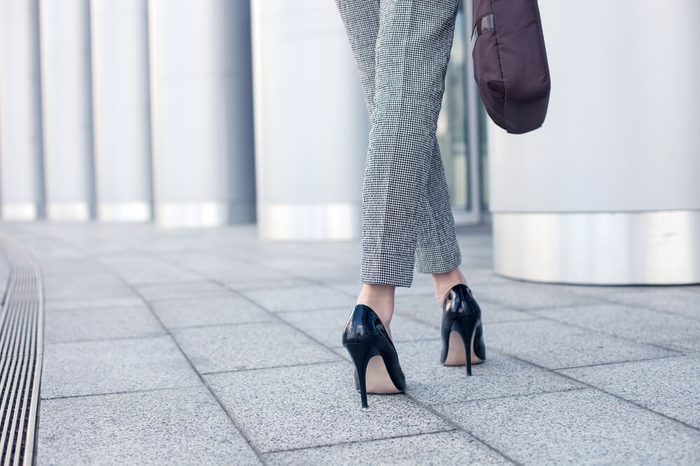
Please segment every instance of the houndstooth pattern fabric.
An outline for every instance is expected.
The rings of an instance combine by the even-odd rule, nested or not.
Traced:
[[[411,287],[414,267],[421,273],[446,272],[458,266],[461,261],[443,163],[435,134],[444,91],[445,76],[453,39],[454,26],[459,0],[335,0],[347,33],[360,75],[371,124],[362,195],[361,282]]]

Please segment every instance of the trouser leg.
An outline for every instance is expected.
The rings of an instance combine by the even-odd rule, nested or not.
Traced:
[[[411,286],[415,261],[419,272],[428,273],[446,272],[458,266],[461,261],[443,163],[434,133],[444,90],[444,77],[451,46],[458,0],[430,2],[383,0],[336,0],[358,67],[372,125],[363,190],[363,219],[361,281],[367,283],[387,283],[399,286]],[[375,102],[375,77],[381,85],[379,102]],[[374,115],[376,103],[381,113]]]
[[[431,160],[431,167],[419,222],[416,251],[416,268],[418,272],[434,274],[447,272],[461,265],[461,251],[457,240],[450,196],[439,146],[436,139]]]

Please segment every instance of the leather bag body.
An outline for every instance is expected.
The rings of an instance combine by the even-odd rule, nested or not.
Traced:
[[[546,117],[551,87],[549,69],[541,20],[537,0],[473,0],[473,10],[472,37],[476,36],[472,54],[475,78],[480,96],[490,118],[509,133],[522,134],[541,127]]]

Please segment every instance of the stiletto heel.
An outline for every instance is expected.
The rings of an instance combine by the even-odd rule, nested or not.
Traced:
[[[345,346],[351,357],[355,365],[357,378],[356,385],[360,390],[362,407],[366,408],[368,407],[366,385],[366,371],[367,365],[371,356],[370,351],[371,347],[365,344],[347,343]]]
[[[367,408],[367,393],[393,393],[402,392],[405,387],[405,377],[400,366],[398,356],[393,343],[379,317],[370,307],[363,304],[356,304],[349,318],[342,336],[342,343],[349,353],[355,366],[356,386],[360,391],[363,408]],[[385,369],[384,373],[389,376],[391,388],[381,383],[373,385],[376,391],[368,390],[367,370],[371,359],[376,356],[380,357]]]
[[[466,365],[466,371],[468,376],[472,375],[471,367],[473,363],[482,363],[485,359],[485,345],[483,339],[483,326],[481,320],[481,310],[473,296],[470,288],[465,284],[458,284],[451,288],[443,303],[443,316],[441,328],[442,344],[441,362],[445,365]]]

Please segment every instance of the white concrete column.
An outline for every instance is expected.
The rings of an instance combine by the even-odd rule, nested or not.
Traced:
[[[257,207],[258,229],[260,236],[267,239],[348,239],[360,237],[360,211],[362,178],[367,147],[368,126],[367,113],[358,74],[347,37],[335,2],[326,0],[305,0],[302,8],[299,3],[286,0],[252,0],[255,102]]]
[[[668,0],[661,9],[654,0],[563,2],[559,0],[539,0],[552,77],[550,108],[543,128],[523,135],[510,135],[489,122],[489,150],[491,201],[494,233],[495,271],[506,276],[539,281],[598,284],[679,284],[700,282],[700,130],[700,54],[696,48],[700,41],[700,3],[695,0]]]
[[[105,221],[148,221],[151,217],[151,185],[150,120],[148,57],[148,33],[147,0],[91,0],[91,17],[93,104],[93,116],[97,210],[97,219]]]
[[[35,220],[42,210],[43,191],[41,161],[42,150],[39,51],[39,20],[37,0],[0,0],[0,187],[1,217],[5,220]]]
[[[47,217],[52,220],[88,220],[92,214],[94,197],[93,188],[92,120],[90,54],[89,0],[40,0],[42,100],[43,109],[44,162],[47,205]]]
[[[248,0],[149,0],[150,61],[155,211],[157,224],[171,226],[213,226],[233,222],[250,222],[254,220],[254,177],[250,45],[250,14]]]

